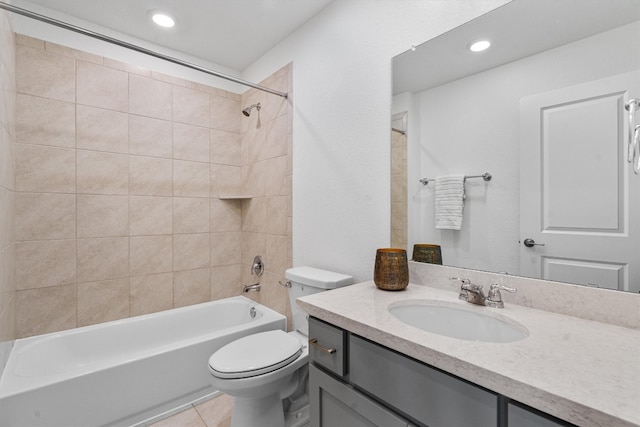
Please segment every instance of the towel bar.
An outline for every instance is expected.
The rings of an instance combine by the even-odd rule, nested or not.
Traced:
[[[492,174],[487,172],[481,175],[477,175],[465,176],[465,181],[466,179],[477,178],[483,178],[484,181],[490,181],[492,178]],[[427,185],[431,181],[435,181],[435,178],[423,178],[419,180],[423,185]]]

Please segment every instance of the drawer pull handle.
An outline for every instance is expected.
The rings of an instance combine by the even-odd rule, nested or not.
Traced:
[[[318,343],[317,339],[313,338],[315,339],[310,339],[309,342],[312,345],[316,347],[322,351],[327,353],[332,354],[336,353],[336,349],[334,348],[328,348],[324,347],[319,344]]]

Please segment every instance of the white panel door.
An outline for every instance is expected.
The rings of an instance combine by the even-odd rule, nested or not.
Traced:
[[[634,72],[523,98],[520,102],[520,204],[521,274],[526,276],[638,292],[640,288],[640,177],[634,174],[626,160],[628,116],[623,104],[630,98],[640,97],[640,73]]]

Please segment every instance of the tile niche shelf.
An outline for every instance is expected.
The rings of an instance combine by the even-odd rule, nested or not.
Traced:
[[[222,194],[218,196],[220,200],[241,200],[252,199],[253,197],[252,195],[236,194]]]

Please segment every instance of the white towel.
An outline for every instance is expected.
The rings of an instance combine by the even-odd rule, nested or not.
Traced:
[[[436,177],[435,188],[435,228],[440,229],[461,230],[462,226],[464,201],[464,189],[465,175],[450,175],[448,176],[440,176]]]

